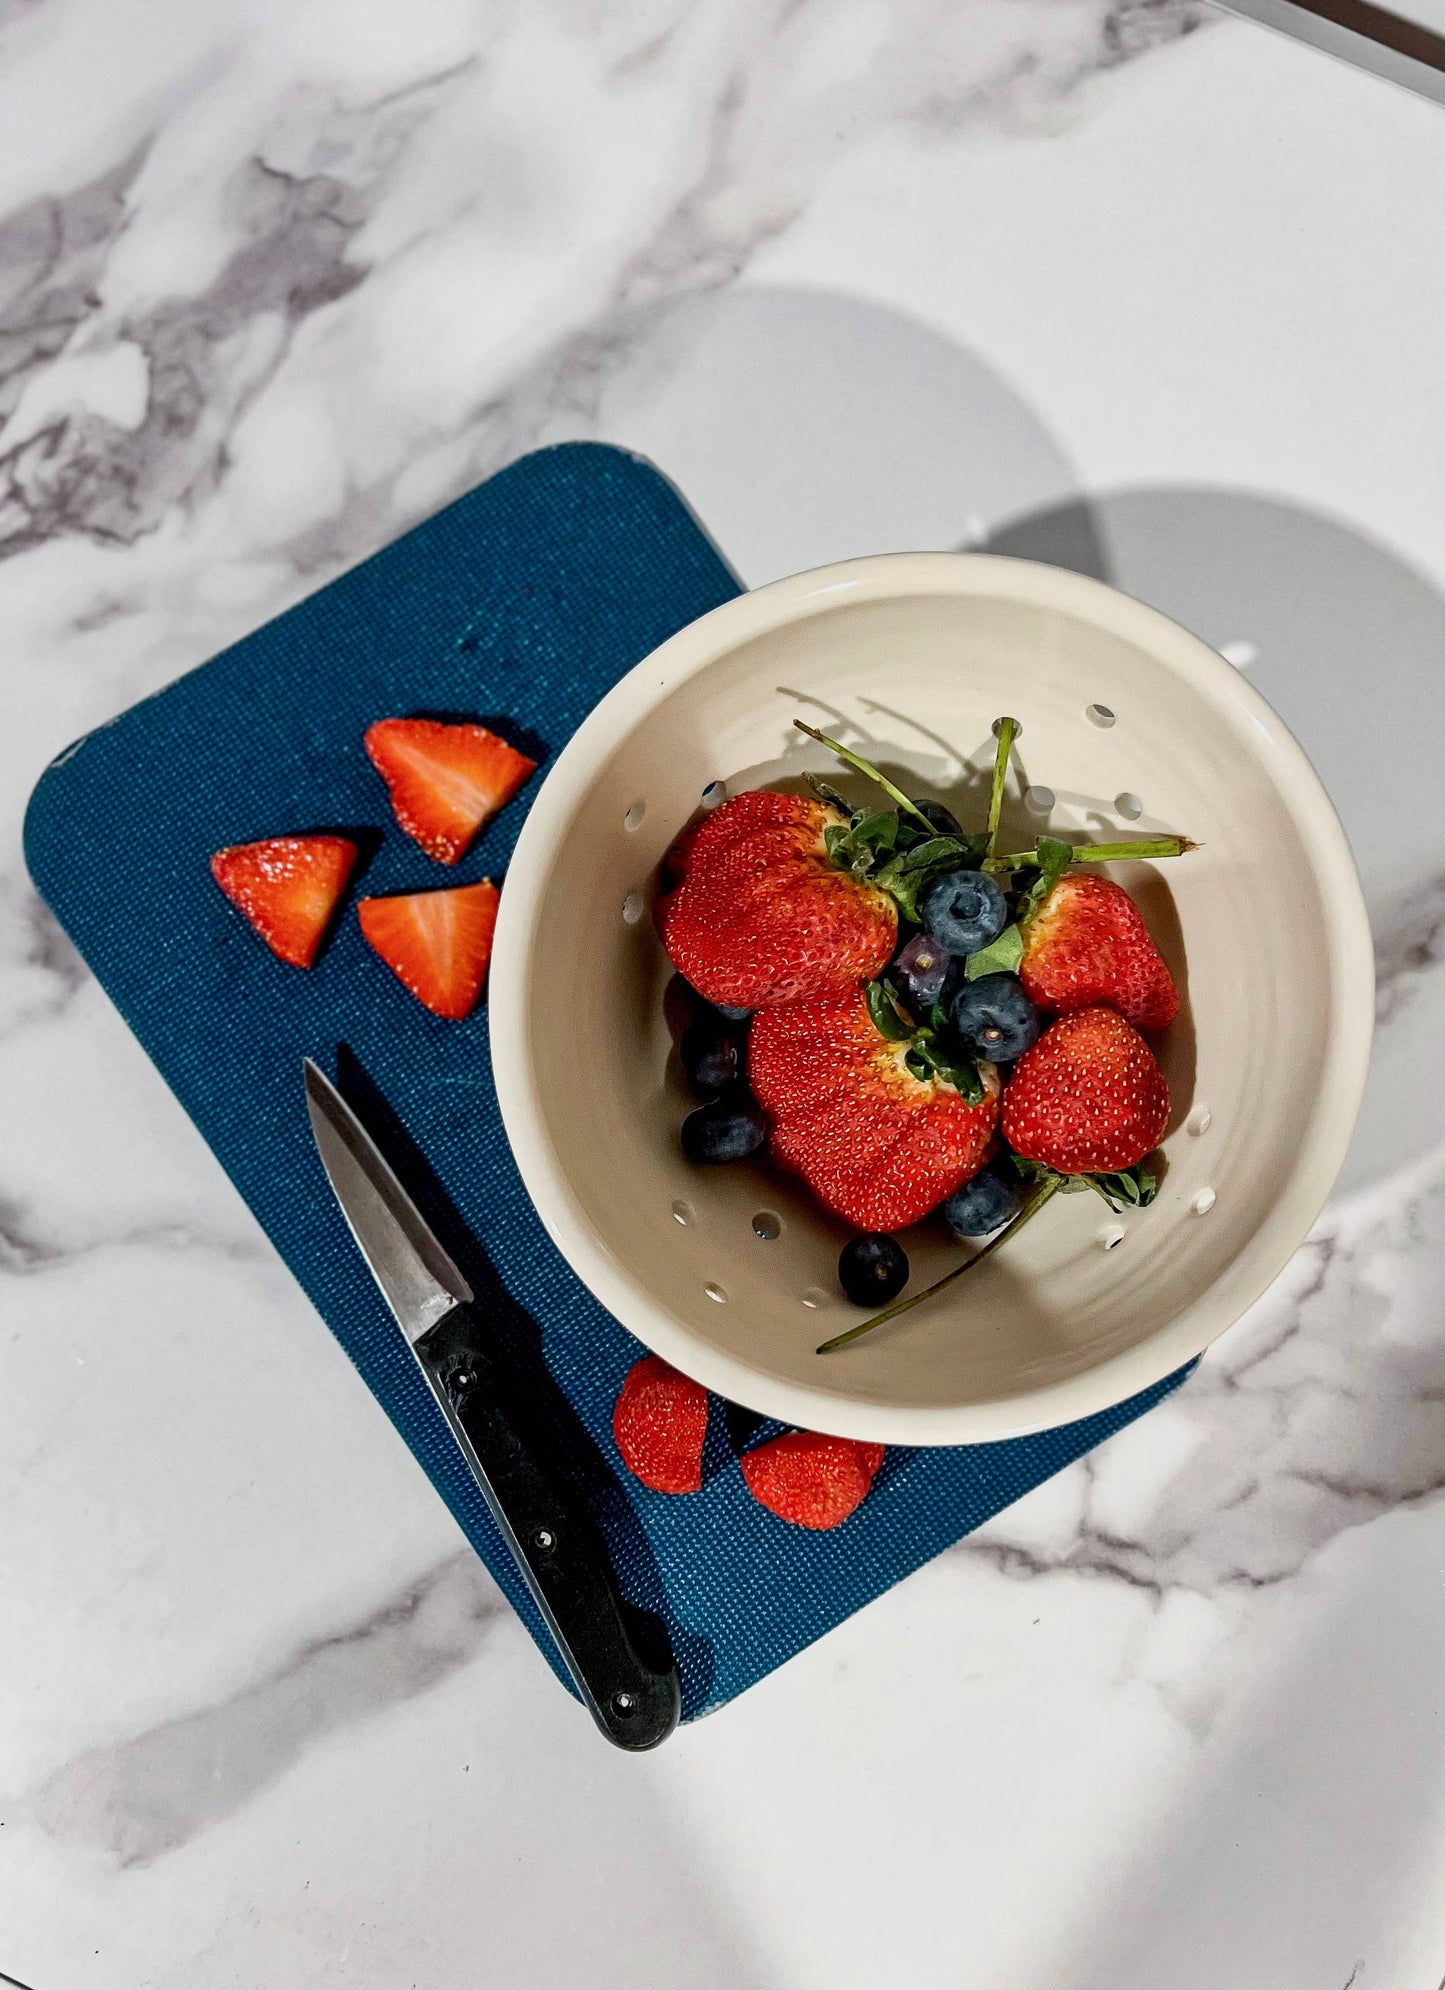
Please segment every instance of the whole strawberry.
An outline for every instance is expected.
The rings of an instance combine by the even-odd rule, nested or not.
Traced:
[[[1130,1023],[1110,1007],[1094,1006],[1076,1011],[1055,1021],[1017,1063],[1003,1095],[1002,1124],[1005,1138],[1019,1156],[1067,1175],[1118,1171],[1136,1165],[1161,1142],[1168,1119],[1171,1102],[1166,1082],[1151,1049]]]
[[[998,1115],[997,1076],[987,1066],[983,1100],[972,1105],[941,1075],[916,1076],[908,1067],[909,1040],[890,1040],[876,1027],[863,991],[856,987],[844,993],[762,1012],[754,1019],[749,1050],[749,1080],[758,1099],[773,1119],[769,1152],[779,1165],[802,1176],[820,1202],[861,1231],[889,1232],[919,1221],[979,1170],[993,1146]]]
[[[1178,990],[1131,897],[1116,883],[1098,875],[1069,873],[1061,877],[1042,906],[1023,926],[1023,955],[1018,971],[1027,995],[1037,1006],[1066,1014],[1101,1002],[1109,1005],[1139,1030],[1158,1032],[1173,1021],[1179,1006]]]
[[[897,909],[889,894],[830,861],[824,831],[847,824],[844,813],[818,800],[757,790],[735,797],[705,819],[670,863],[678,882],[657,913],[658,930],[670,959],[691,985],[712,1003],[756,1011],[808,1000],[877,976],[891,957],[897,937]]]

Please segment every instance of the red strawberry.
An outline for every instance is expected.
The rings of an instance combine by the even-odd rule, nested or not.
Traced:
[[[499,897],[496,887],[486,879],[468,886],[388,897],[362,898],[357,908],[363,934],[374,950],[426,1008],[444,1018],[461,1020],[472,1010],[484,983],[490,958]]]
[[[750,1083],[774,1122],[769,1152],[780,1165],[802,1175],[819,1201],[862,1231],[892,1231],[920,1220],[980,1169],[992,1147],[998,1115],[997,1077],[989,1075],[987,1096],[971,1106],[952,1085],[936,1075],[920,1081],[905,1066],[908,1043],[887,1040],[874,1025],[861,988],[785,1008],[763,1010],[753,1021],[748,1058]]]
[[[688,981],[710,1002],[756,1010],[808,1000],[875,977],[890,960],[897,934],[897,910],[887,893],[831,863],[824,845],[824,829],[846,822],[841,812],[817,800],[756,790],[733,798],[704,820],[680,855],[674,845],[673,868],[685,866],[678,884],[660,911],[659,928],[668,956]]]
[[[1130,1168],[1153,1150],[1163,1137],[1170,1109],[1169,1089],[1152,1051],[1135,1029],[1113,1009],[1098,1006],[1079,1010],[1054,1022],[1020,1059],[1005,1090],[1002,1115],[1004,1137],[1019,1155],[1065,1174],[1105,1172]]]
[[[759,1502],[783,1520],[808,1529],[822,1531],[837,1527],[855,1511],[867,1494],[883,1454],[883,1446],[803,1431],[793,1431],[773,1439],[742,1455],[741,1468],[750,1491]]]
[[[1179,1006],[1178,990],[1132,899],[1119,885],[1100,875],[1069,873],[1061,878],[1042,907],[1024,926],[1024,951],[1019,973],[1029,997],[1042,1008],[1068,1013],[1100,1002],[1111,1006],[1139,1030],[1160,1031],[1173,1021]]]
[[[222,849],[211,856],[210,869],[216,882],[277,957],[295,966],[308,969],[315,960],[324,934],[358,855],[355,843],[337,835],[274,838]]]
[[[702,1481],[702,1458],[708,1418],[708,1392],[658,1357],[650,1355],[636,1362],[625,1378],[613,1412],[613,1434],[626,1466],[643,1484],[661,1493],[684,1494],[699,1491]]]
[[[482,825],[511,799],[538,764],[478,724],[449,724],[427,719],[387,719],[372,724],[364,737],[367,753],[385,781],[399,826],[432,857],[446,864],[456,863]]]

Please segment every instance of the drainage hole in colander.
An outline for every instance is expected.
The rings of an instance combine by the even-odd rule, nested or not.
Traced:
[[[1136,820],[1143,814],[1143,804],[1139,797],[1131,792],[1125,790],[1115,797],[1115,807],[1118,814],[1128,820]]]
[[[715,780],[705,785],[701,795],[701,807],[709,810],[717,808],[727,799],[726,784],[720,780]]]
[[[804,1307],[815,1310],[825,1305],[828,1296],[821,1288],[813,1287],[805,1291],[802,1295],[802,1303]]]
[[[1002,720],[995,720],[992,725],[991,730],[994,737],[999,738]],[[1023,729],[1021,722],[1015,720],[1014,741],[1022,737]]]
[[[635,832],[643,823],[646,813],[646,803],[642,800],[636,800],[627,810],[623,819],[625,829],[629,832]]]
[[[624,923],[630,926],[638,924],[643,917],[645,906],[641,895],[635,891],[627,894],[622,902],[621,915]]]
[[[1098,1247],[1105,1251],[1111,1251],[1117,1248],[1123,1243],[1126,1233],[1122,1226],[1116,1224],[1103,1227],[1099,1232],[1097,1238]]]
[[[1212,1112],[1208,1106],[1202,1103],[1195,1106],[1189,1115],[1186,1124],[1187,1131],[1193,1136],[1201,1136],[1208,1132],[1212,1124]]]
[[[1215,1206],[1216,1198],[1215,1190],[1210,1186],[1206,1186],[1198,1191],[1191,1200],[1189,1206],[1191,1213],[1202,1216],[1208,1213]]]
[[[692,1205],[684,1199],[677,1199],[672,1203],[671,1212],[675,1221],[681,1226],[688,1227],[694,1222],[695,1212]]]
[[[1085,708],[1085,717],[1096,727],[1103,729],[1113,726],[1115,722],[1115,714],[1111,708],[1098,703],[1092,703]]]
[[[1056,796],[1053,790],[1045,786],[1031,786],[1025,791],[1024,798],[1025,806],[1031,811],[1040,815],[1046,815],[1055,807]]]
[[[721,1285],[710,1280],[703,1288],[709,1299],[719,1304],[727,1304],[727,1293]]]
[[[764,1210],[754,1214],[751,1221],[751,1226],[754,1236],[763,1241],[774,1241],[781,1235],[782,1225],[780,1218],[773,1212]]]

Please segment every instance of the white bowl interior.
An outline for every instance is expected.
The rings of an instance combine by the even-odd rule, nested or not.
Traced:
[[[1235,672],[1171,623],[1095,584],[1005,560],[917,556],[832,570],[874,569],[861,588],[803,576],[704,618],[626,679],[562,756],[526,827],[505,897],[491,1002],[503,1110],[531,1193],[572,1263],[632,1331],[687,1371],[753,1408],[815,1426],[893,1441],[967,1441],[1038,1427],[1118,1401],[1197,1352],[1263,1290],[1316,1215],[1349,1139],[1368,1050],[1369,946],[1354,871],[1329,803],[1285,728]],[[994,717],[1008,711],[1023,723],[1005,817],[1008,845],[1025,848],[1043,827],[1095,840],[1178,829],[1204,846],[1174,863],[1118,867],[1186,994],[1183,1014],[1159,1048],[1175,1102],[1156,1205],[1116,1219],[1096,1195],[1059,1197],[1026,1233],[943,1296],[843,1353],[819,1358],[816,1343],[860,1317],[837,1289],[836,1256],[848,1233],[791,1180],[757,1165],[696,1169],[680,1155],[677,1128],[693,1102],[680,1081],[662,997],[671,972],[648,917],[661,854],[716,781],[731,793],[820,770],[861,800],[866,788],[791,726],[799,716],[844,739],[914,791],[944,799],[971,825],[983,819]],[[960,1249],[935,1220],[907,1234],[915,1290],[957,1262]]]

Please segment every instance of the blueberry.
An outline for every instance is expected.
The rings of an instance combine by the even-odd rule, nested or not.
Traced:
[[[717,1014],[733,1022],[738,1023],[750,1020],[752,1012],[745,1008],[723,1005],[714,1005]]]
[[[895,956],[892,970],[901,990],[919,1013],[926,1016],[933,1006],[942,1000],[954,966],[953,957],[928,933],[918,933]]]
[[[761,1107],[745,1090],[734,1088],[688,1115],[681,1128],[681,1144],[685,1156],[694,1163],[719,1164],[740,1160],[758,1151],[767,1138],[767,1119]]]
[[[938,834],[961,838],[964,832],[955,815],[944,804],[931,800],[925,800],[916,804],[920,812],[930,823]]]
[[[963,1184],[941,1207],[941,1213],[956,1236],[968,1239],[983,1238],[995,1231],[1018,1211],[1019,1203],[1018,1191],[999,1174],[987,1168]]]
[[[1041,1017],[1016,975],[1003,972],[984,975],[963,985],[953,998],[951,1014],[956,1032],[972,1052],[997,1062],[1011,1062],[1028,1050],[1040,1035]]]
[[[1003,891],[991,876],[975,870],[957,870],[938,877],[925,893],[921,904],[922,922],[927,932],[950,952],[963,955],[975,954],[993,941],[1002,931],[1009,915]]]
[[[841,1251],[838,1269],[839,1282],[846,1297],[857,1306],[870,1308],[886,1304],[902,1290],[909,1276],[909,1261],[904,1249],[892,1235],[867,1232],[854,1238]]]
[[[743,1040],[736,1027],[707,1016],[701,1016],[684,1030],[680,1045],[680,1056],[685,1076],[693,1089],[703,1095],[720,1093],[737,1084],[743,1076]]]

